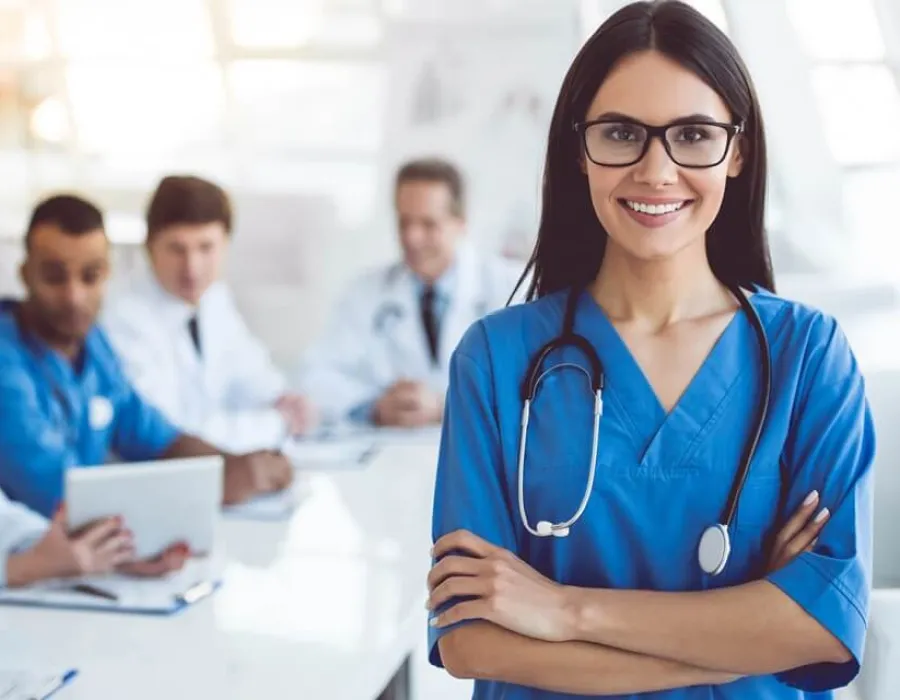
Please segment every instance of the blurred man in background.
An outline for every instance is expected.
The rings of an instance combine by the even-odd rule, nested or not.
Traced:
[[[9,496],[48,518],[61,504],[65,469],[103,464],[113,456],[128,462],[219,454],[213,446],[175,427],[131,387],[106,336],[95,324],[109,273],[109,247],[100,210],[81,198],[63,195],[44,200],[33,212],[25,238],[26,256],[20,272],[27,292],[25,300],[0,302],[0,488]],[[260,493],[283,489],[292,481],[293,471],[285,457],[268,451],[238,456],[226,455],[224,493],[225,503],[238,503]]]
[[[402,260],[388,267],[371,271],[350,286],[334,313],[326,333],[305,358],[298,383],[329,419],[370,422],[381,426],[418,427],[441,422],[450,356],[466,329],[478,318],[506,304],[522,271],[506,260],[481,254],[466,239],[465,195],[462,176],[453,164],[436,158],[408,162],[398,171],[395,184],[395,203]]]
[[[315,419],[311,405],[300,396],[286,391],[286,382],[260,341],[249,331],[221,275],[232,229],[232,208],[227,194],[214,183],[190,176],[168,176],[161,181],[151,199],[146,215],[147,233],[146,245],[151,272],[107,304],[102,321],[135,387],[174,424],[225,450],[242,451],[280,447],[286,438],[303,434],[313,427]]]

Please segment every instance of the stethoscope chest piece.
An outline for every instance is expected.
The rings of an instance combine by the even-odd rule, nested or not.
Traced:
[[[548,521],[539,521],[536,526],[537,537],[546,537],[553,536],[559,538],[563,538],[568,536],[570,531],[569,527],[564,525],[558,524],[555,525]]]
[[[702,570],[707,574],[714,576],[721,574],[727,564],[731,550],[730,538],[727,526],[721,524],[717,524],[707,528],[701,538],[698,551],[699,564]]]

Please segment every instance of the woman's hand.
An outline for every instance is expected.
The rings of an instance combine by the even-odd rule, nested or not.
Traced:
[[[830,516],[829,510],[825,507],[813,516],[819,503],[819,495],[817,491],[813,491],[807,497],[804,502],[775,538],[767,569],[768,574],[783,567],[803,552],[812,551],[819,535]]]
[[[67,533],[65,511],[61,508],[52,519],[44,537],[29,550],[9,557],[7,568],[9,586],[20,586],[46,579],[108,573],[133,560],[134,552],[131,533],[124,529],[119,518],[107,518],[91,524],[74,533]]]
[[[463,599],[435,617],[430,624],[442,628],[465,620],[483,619],[522,635],[547,641],[565,641],[571,638],[570,630],[574,628],[573,613],[565,587],[540,574],[509,551],[491,544],[467,531],[459,530],[439,538],[432,553],[437,562],[428,575],[429,597],[427,607],[431,610],[439,609],[452,599]]]

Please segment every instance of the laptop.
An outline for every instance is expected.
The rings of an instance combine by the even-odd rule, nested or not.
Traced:
[[[127,463],[119,463],[100,466],[69,468],[65,475],[65,496],[69,530],[78,529],[98,519],[117,515],[122,517],[124,524],[133,534],[137,558],[144,559],[155,556],[176,542],[186,542],[194,554],[202,555],[212,552],[223,495],[224,458],[219,456]]]

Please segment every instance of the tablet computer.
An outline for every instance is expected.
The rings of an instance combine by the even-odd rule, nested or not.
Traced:
[[[220,456],[214,456],[69,468],[65,474],[65,492],[68,527],[73,531],[99,519],[117,515],[122,517],[124,524],[133,534],[137,558],[142,559],[155,556],[176,542],[186,542],[194,554],[206,554],[212,551],[223,495],[223,479],[224,459]]]

